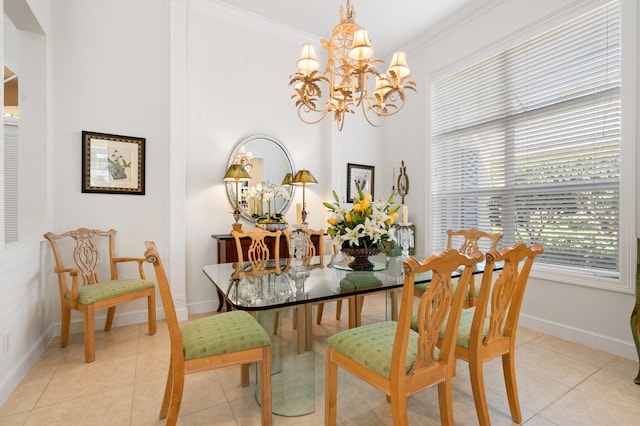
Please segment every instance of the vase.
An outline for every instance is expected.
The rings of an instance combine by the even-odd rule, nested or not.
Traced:
[[[341,249],[342,253],[349,256],[354,259],[347,265],[353,270],[358,271],[364,271],[373,270],[374,264],[367,257],[380,253],[380,247],[366,247],[362,248],[360,247],[354,248],[348,247]]]
[[[271,232],[280,230],[281,231],[286,230],[287,228],[287,222],[280,222],[264,221],[258,220],[258,225],[264,229]]]

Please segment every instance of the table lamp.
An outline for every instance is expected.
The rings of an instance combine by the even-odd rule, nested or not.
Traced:
[[[286,173],[286,174],[282,181],[281,185],[292,185],[293,178],[292,173]]]
[[[302,223],[306,224],[307,211],[306,210],[305,192],[305,188],[307,184],[317,184],[317,182],[313,175],[306,169],[302,169],[297,172],[293,178],[292,183],[294,185],[302,185],[303,194],[302,213]]]
[[[233,164],[229,166],[229,167],[223,179],[226,182],[235,182],[235,203],[233,215],[235,222],[232,226],[233,230],[240,232],[242,230],[242,226],[239,222],[241,215],[239,207],[239,203],[238,184],[241,181],[249,181],[251,177],[244,167],[240,164]]]

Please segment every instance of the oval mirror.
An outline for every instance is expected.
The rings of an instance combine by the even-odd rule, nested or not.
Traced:
[[[236,144],[231,154],[227,165],[227,169],[233,164],[241,164],[251,176],[251,180],[239,183],[238,197],[241,216],[247,220],[254,222],[262,218],[273,217],[284,215],[292,202],[295,189],[293,185],[282,185],[285,176],[289,173],[293,175],[295,170],[291,156],[285,146],[274,137],[265,135],[252,135],[241,140]],[[226,187],[229,200],[232,206],[235,206],[236,190],[234,182],[227,182]]]

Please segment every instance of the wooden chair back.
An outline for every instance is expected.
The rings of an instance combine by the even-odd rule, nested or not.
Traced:
[[[423,375],[433,377],[438,375],[442,381],[451,373],[446,370],[453,369],[454,351],[460,315],[464,294],[463,286],[469,282],[473,270],[482,257],[480,253],[465,255],[453,249],[447,249],[443,253],[432,256],[422,262],[412,257],[405,261],[403,266],[405,275],[398,321],[398,325],[394,343],[394,350],[392,358],[392,371],[391,380],[406,389],[406,381]],[[432,276],[430,284],[420,298],[416,313],[416,330],[418,334],[418,353],[416,361],[408,374],[404,372],[404,364],[406,357],[409,332],[413,319],[414,291],[415,275],[430,272]],[[439,349],[439,359],[434,355],[439,332],[446,318],[449,319],[446,326],[444,342]],[[452,274],[463,267],[456,292],[453,291]],[[426,373],[430,370],[437,370],[439,373]]]
[[[460,236],[463,240],[458,249],[461,253],[470,254],[477,252],[483,252],[480,247],[481,243],[480,239],[487,239],[489,244],[488,250],[496,250],[499,243],[503,235],[502,233],[496,233],[492,234],[473,228],[458,230],[457,231],[451,230],[447,230],[447,248],[456,248],[453,243],[458,241]]]
[[[306,266],[310,266],[310,259],[313,257],[318,256],[320,259],[319,265],[323,265],[324,247],[324,242],[323,242],[325,230],[323,229],[316,230],[310,229],[305,229],[306,243],[306,253],[304,256],[304,261]],[[281,231],[285,237],[290,258],[295,256],[291,251],[291,238],[293,231],[287,230]],[[312,236],[318,236],[319,240],[318,249],[313,243]]]
[[[454,231],[455,230],[447,230],[447,248],[456,248],[453,242],[458,242],[461,237],[462,241],[458,249],[461,253],[468,254],[479,252],[484,256],[484,253],[489,250],[496,250],[499,243],[503,235],[502,233],[496,233],[492,234],[473,228]],[[465,298],[463,308],[469,308],[475,306],[477,299],[477,290],[474,276],[472,276],[469,286],[468,294]],[[485,244],[482,240],[487,240]]]
[[[247,232],[232,231],[231,235],[235,238],[238,261],[241,262],[249,261],[254,269],[266,269],[269,258],[273,259],[277,268],[279,264],[280,254],[280,237],[283,231],[267,231],[257,226]],[[241,239],[245,237],[251,238],[251,243],[248,250],[246,260],[242,250]],[[268,247],[265,242],[265,238],[275,238],[273,249],[274,253],[270,253]]]
[[[76,268],[82,280],[82,285],[88,285],[100,282],[99,275],[99,269],[101,258],[100,242],[96,240],[102,237],[108,240],[108,256],[110,275],[110,280],[118,280],[118,274],[114,252],[114,242],[116,231],[112,229],[106,231],[84,228],[80,228],[60,234],[47,233],[43,236],[50,242],[57,270],[61,270],[66,268],[65,263],[68,258],[63,255],[63,249],[60,245],[60,240],[69,239],[73,240],[72,258]],[[67,274],[62,273],[58,273],[61,287],[61,291],[68,292]],[[144,275],[144,270],[140,269],[142,277]]]

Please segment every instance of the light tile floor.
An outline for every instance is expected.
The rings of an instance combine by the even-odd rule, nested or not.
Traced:
[[[169,362],[169,340],[165,322],[159,321],[157,334],[149,337],[145,324],[118,327],[107,333],[101,331],[96,334],[96,362],[88,364],[83,362],[83,335],[71,335],[69,346],[60,349],[57,337],[0,409],[0,425],[159,425],[164,423],[158,417]],[[621,425],[640,424],[640,387],[632,382],[638,370],[637,362],[520,327],[518,334],[517,357],[517,376],[524,424],[529,426],[568,425]],[[187,375],[179,422],[183,425],[260,425],[260,410],[254,396],[255,382],[243,389],[239,383],[239,367]],[[390,407],[382,393],[340,370],[338,393],[338,425],[391,425]],[[335,320],[335,303],[326,303],[322,325],[314,325],[315,343],[316,410],[313,414],[297,417],[272,416],[274,425],[322,425],[324,420],[324,343],[327,336],[347,327],[346,308],[340,321]],[[512,425],[498,358],[485,365],[485,384],[492,425]],[[454,380],[454,416],[457,425],[477,425],[466,363],[459,361],[457,374]],[[436,389],[432,388],[410,398],[408,406],[410,425],[440,425]],[[364,304],[363,323],[380,320],[375,298],[368,295]],[[291,325],[290,321],[280,319],[283,330]]]

